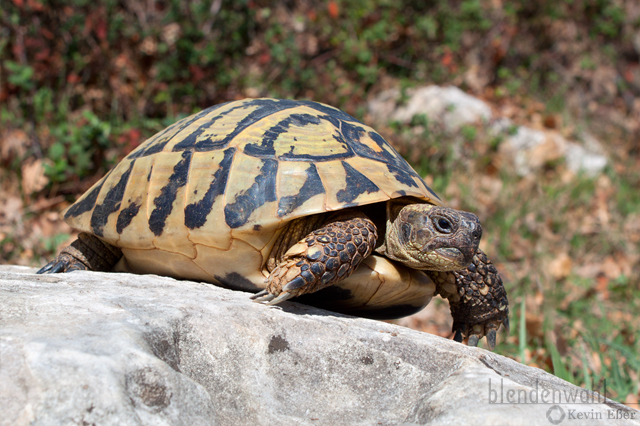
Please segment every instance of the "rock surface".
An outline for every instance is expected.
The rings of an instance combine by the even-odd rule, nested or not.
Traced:
[[[543,425],[580,415],[601,416],[597,419],[566,424],[639,424],[639,412],[572,385],[538,369],[523,366],[497,354],[391,324],[344,316],[286,301],[279,307],[268,307],[249,302],[247,294],[198,283],[154,276],[77,272],[55,275],[34,275],[29,268],[0,266],[0,425],[398,425],[402,424]],[[566,404],[569,396],[588,399],[588,403]]]

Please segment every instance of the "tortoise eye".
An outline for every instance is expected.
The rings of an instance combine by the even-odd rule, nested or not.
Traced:
[[[434,223],[437,230],[443,233],[448,234],[449,234],[453,232],[453,226],[451,222],[447,219],[442,217],[439,217],[434,219]]]

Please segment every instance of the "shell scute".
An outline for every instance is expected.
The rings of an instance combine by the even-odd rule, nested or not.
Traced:
[[[346,204],[351,204],[363,194],[379,193],[379,188],[373,181],[369,179],[362,173],[345,161],[340,162],[345,170],[345,187],[336,193],[336,198],[338,202]],[[359,203],[363,203],[362,199]],[[374,196],[379,199],[377,195]]]
[[[224,212],[225,221],[229,227],[233,229],[238,228],[248,223],[251,216],[263,206],[272,207],[271,210],[275,208],[269,205],[277,201],[277,195],[276,180],[278,165],[278,160],[268,159],[255,159],[253,162],[248,160],[237,162],[239,166],[252,164],[260,166],[257,172],[254,168],[245,173],[237,172],[233,179],[235,182],[248,181],[253,177],[253,181],[249,187],[232,191],[225,207]],[[265,216],[254,215],[251,226]],[[267,216],[276,216],[268,210]]]
[[[236,149],[232,147],[221,151],[201,153],[195,153],[190,173],[190,179],[187,183],[185,215],[185,226],[192,230],[203,226],[212,212],[213,206],[222,196],[225,192],[232,164]]]
[[[279,169],[278,185],[279,197],[277,215],[281,218],[291,214],[302,206],[306,206],[307,210],[322,211],[325,200],[325,195],[326,191],[318,172],[316,165],[314,163],[300,162],[281,162]]]
[[[122,247],[127,247],[139,249],[154,249],[153,241],[155,236],[148,227],[148,203],[152,201],[148,190],[149,180],[154,158],[152,157],[143,157],[135,160],[129,179],[125,194],[121,205],[121,209],[117,216],[115,228],[115,234],[110,234],[109,240],[115,240],[117,246]],[[104,229],[108,232],[113,232],[113,229],[108,226]]]
[[[209,152],[201,152],[194,155],[190,177],[186,189],[185,225],[189,231],[189,239],[194,243],[223,250],[227,250],[230,244],[231,236],[231,230],[224,220],[225,194],[232,174],[231,170],[237,150],[231,147],[224,150]]]
[[[298,107],[295,113],[288,111],[280,111],[261,123],[257,123],[252,128],[255,132],[241,142],[239,147],[248,155],[260,157],[276,158],[281,161],[306,161],[313,162],[337,160],[353,157],[353,151],[341,137],[339,129],[330,121],[326,120],[324,116],[313,115],[314,109],[306,107]]]
[[[151,179],[148,188],[148,200],[146,213],[147,223],[145,228],[152,233],[152,243],[155,248],[171,252],[179,253],[192,259],[196,254],[192,242],[188,239],[189,231],[184,222],[185,194],[193,152],[186,151],[178,155],[173,153],[161,152],[156,155]],[[135,228],[129,227],[130,232],[137,232]]]
[[[251,107],[244,105],[236,106],[232,103],[226,103],[220,108],[212,111],[186,126],[182,128],[180,132],[174,136],[172,141],[164,150],[169,151],[178,152],[186,150],[193,150],[199,152],[207,152],[226,148],[231,140],[235,137],[242,127],[239,123],[247,117],[247,109],[252,110],[256,110],[256,106]]]

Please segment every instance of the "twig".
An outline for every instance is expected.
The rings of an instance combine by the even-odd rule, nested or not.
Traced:
[[[333,56],[334,52],[333,50],[329,50],[329,51],[323,53],[317,56],[310,61],[310,65],[315,67],[320,65],[328,60]]]
[[[210,17],[204,22],[202,27],[202,31],[205,36],[209,35],[214,22],[217,15],[221,8],[222,0],[214,0],[211,5],[209,11]]]
[[[415,70],[416,68],[412,62],[405,60],[394,55],[389,54],[385,54],[381,56],[385,60],[391,63],[408,69]]]
[[[29,206],[25,208],[24,213],[36,213],[41,211],[46,210],[64,201],[65,197],[61,195],[51,198],[43,198],[37,201]]]

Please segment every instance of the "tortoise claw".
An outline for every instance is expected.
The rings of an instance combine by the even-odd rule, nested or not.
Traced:
[[[496,320],[494,320],[487,323],[484,328],[486,338],[489,349],[493,351],[496,344],[496,340],[497,332],[500,326],[501,322]]]
[[[487,334],[486,337],[488,346],[491,351],[493,351],[495,347],[496,343],[496,338],[497,334],[496,329],[490,329]]]
[[[468,340],[468,346],[477,346],[477,345],[479,341],[479,336],[475,334],[474,334],[470,336]]]
[[[57,257],[50,262],[46,265],[37,271],[36,274],[51,274],[58,273],[67,272],[67,266],[69,266],[67,262],[60,261]]]
[[[276,298],[276,295],[269,293],[265,291],[257,294],[256,297],[252,297],[253,301],[259,303],[266,303]],[[266,293],[267,294],[262,294],[262,293]]]
[[[471,333],[468,340],[468,345],[471,346],[477,346],[477,345],[479,341],[485,334],[485,327],[482,325],[477,324],[473,326]]]
[[[500,321],[491,321],[483,324],[476,324],[470,330],[467,324],[454,324],[453,331],[455,332],[454,339],[457,342],[462,343],[464,339],[468,337],[468,346],[477,346],[482,337],[486,337],[488,349],[493,351],[497,342],[497,332],[500,327],[501,323]],[[508,324],[504,327],[508,328]]]
[[[452,331],[455,331],[454,340],[460,343],[462,343],[464,339],[468,334],[468,327],[466,323],[459,323],[454,321],[453,327]]]
[[[263,290],[251,296],[250,295],[250,299],[254,300],[262,296],[269,294],[267,290]]]
[[[35,273],[38,274],[44,274],[49,273],[52,269],[53,268],[53,264],[52,263],[48,263],[48,264],[44,266]]]
[[[255,302],[260,303],[267,305],[273,305],[294,297],[294,294],[287,292],[283,292],[278,295],[273,294],[268,292],[266,289],[262,291],[249,297]]]
[[[263,304],[268,305],[274,305],[291,298],[294,297],[294,294],[287,292],[283,292],[278,296],[274,299]]]

